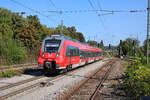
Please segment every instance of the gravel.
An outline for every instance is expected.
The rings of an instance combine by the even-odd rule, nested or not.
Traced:
[[[102,60],[97,62],[96,62],[85,66],[81,68],[75,70],[70,73],[66,73],[66,75],[62,77],[55,79],[52,81],[43,86],[26,91],[23,93],[17,95],[10,98],[7,99],[9,100],[53,100],[55,98],[60,96],[60,94],[61,94],[65,91],[67,91],[71,87],[77,84],[82,80],[86,78],[87,75],[92,73],[94,71],[100,68],[104,63]],[[58,97],[57,99],[59,99]]]
[[[42,75],[41,74],[41,71],[39,70],[35,71],[32,71],[25,74],[23,74],[20,76],[15,76],[11,78],[2,78],[0,81],[0,87],[6,86],[20,81],[32,78],[38,76]]]

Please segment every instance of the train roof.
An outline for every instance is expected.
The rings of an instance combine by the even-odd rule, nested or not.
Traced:
[[[74,39],[72,39],[66,36],[62,35],[52,35],[50,36],[45,38],[44,40],[50,39],[54,39],[67,40],[71,40],[69,41],[80,43],[85,45],[88,46],[95,48],[97,48],[97,47],[89,45],[88,43],[84,43]],[[100,49],[99,47],[98,49]]]

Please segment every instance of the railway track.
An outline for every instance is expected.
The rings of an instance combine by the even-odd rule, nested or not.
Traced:
[[[15,68],[16,69],[24,68],[29,67],[34,68],[35,67],[36,68],[37,67],[37,63],[34,63],[30,64],[24,64],[18,65],[6,66],[2,66],[1,65],[0,70],[7,70],[11,67]]]
[[[73,69],[66,74],[66,73],[51,77],[52,76],[48,77],[44,78],[46,77],[42,75],[34,78],[32,78],[18,82],[17,82],[13,84],[1,87],[0,88],[0,100],[3,100],[8,98],[12,99],[11,98],[15,97],[15,95],[20,95],[18,94],[25,93],[23,92],[30,90],[28,91],[35,89],[37,90],[38,88],[42,86],[42,87],[45,86],[49,86],[50,83],[50,85],[54,82],[51,82],[58,79],[59,80],[63,78],[69,74],[70,74],[75,71],[76,71],[76,69],[84,68],[84,66],[82,67],[80,67]],[[29,85],[25,85],[30,83],[33,82],[33,83]],[[35,81],[37,82],[34,82]],[[9,92],[6,92],[7,91]]]
[[[23,92],[31,89],[37,87],[44,86],[51,82],[53,80],[64,77],[65,75],[64,73],[63,75],[59,75],[54,77],[47,77],[47,78],[43,80],[30,85],[20,89],[14,91],[1,96],[0,95],[0,100],[3,100],[16,95]],[[4,91],[8,89],[10,89],[14,87],[16,87],[23,84],[28,83],[32,81],[38,80],[39,79],[44,78],[46,77],[42,75],[42,76],[32,78],[18,82],[13,84],[2,87],[0,87],[0,91]]]
[[[66,74],[62,74],[52,77],[47,77],[47,79],[37,82],[33,84],[20,89],[18,89],[3,95],[0,95],[0,100],[3,100],[11,97],[24,92],[25,91],[38,87],[42,86],[46,86],[47,84],[52,83],[50,82],[56,79],[61,78],[62,78],[66,76]],[[41,75],[43,76],[40,76],[32,78],[18,82],[17,82],[13,84],[1,87],[0,88],[0,93],[2,91],[6,91],[15,87],[17,87],[24,84],[29,83],[33,81],[37,81],[36,80],[44,78],[46,76]],[[84,67],[80,67],[78,68],[72,69],[71,71],[67,72],[67,74],[71,73],[77,69],[83,68]]]
[[[6,94],[2,96],[0,96],[0,100],[3,100],[16,95],[23,92],[34,88],[37,87],[43,86],[47,84],[51,81],[61,77],[64,77],[60,75],[57,76],[53,78],[50,78],[46,79],[43,81],[44,80],[35,83],[31,85],[25,87],[14,91]],[[34,78],[27,80],[22,81],[14,84],[10,86],[6,86],[5,88],[1,88],[0,92],[2,90],[5,90],[13,87],[16,86],[27,83],[28,82],[30,82],[44,77],[45,76],[41,76],[37,78]]]
[[[2,91],[10,88],[24,84],[29,82],[43,78],[45,76],[37,76],[39,77],[35,77],[31,78],[21,81],[8,85],[0,87],[0,91]]]
[[[95,97],[99,95],[98,94],[99,91],[102,87],[105,80],[106,80],[110,73],[113,67],[113,63],[115,62],[111,62],[108,66],[110,66],[110,67],[106,72],[104,75],[104,76],[100,81],[97,87],[92,95],[91,94],[90,100],[95,100],[97,98]]]
[[[61,100],[95,100],[96,97],[98,92],[103,85],[104,82],[107,78],[113,67],[113,64],[116,62],[114,61],[110,61],[107,63],[98,70],[91,75],[89,76],[84,80],[77,86],[74,86],[76,87],[72,90],[68,92],[67,91],[67,95],[63,96]]]

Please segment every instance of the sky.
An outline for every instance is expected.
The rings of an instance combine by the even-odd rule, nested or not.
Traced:
[[[112,44],[110,45],[118,45],[120,40],[124,40],[129,37],[138,39],[140,41],[140,45],[143,45],[143,41],[146,39],[147,25],[147,12],[139,12],[135,13],[127,12],[115,12],[112,14],[108,14],[111,12],[99,12],[101,11],[93,12],[83,12],[81,11],[88,10],[109,10],[118,11],[143,10],[147,10],[148,2],[148,0],[0,0],[0,7],[9,9],[10,10],[14,12],[25,12],[27,13],[23,16],[25,17],[29,15],[38,15],[39,21],[40,19],[41,24],[45,25],[48,27],[56,27],[60,24],[60,20],[62,19],[65,26],[75,26],[78,32],[82,32],[87,41],[88,39],[92,40],[96,40],[98,42],[102,41],[103,39],[104,45]],[[61,14],[57,12],[49,12],[51,11],[74,11],[71,13],[66,13],[64,12]]]

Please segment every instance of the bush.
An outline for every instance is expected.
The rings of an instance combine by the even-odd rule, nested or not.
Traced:
[[[0,77],[11,77],[15,75],[14,69],[15,68],[11,67],[6,71],[4,71],[0,72]]]
[[[3,41],[2,44],[2,51],[1,52],[3,53],[2,57],[3,55],[4,59],[6,59],[7,64],[16,64],[20,62],[24,57],[25,59],[26,51],[25,52],[24,48],[22,48],[20,44],[15,42],[16,41],[10,40],[9,41],[5,42],[7,41]]]
[[[23,72],[23,70],[16,70],[12,67],[11,66],[8,70],[2,71],[0,73],[0,77],[9,77],[9,78],[17,75],[21,75]]]
[[[131,97],[136,97],[134,98],[138,99],[142,96],[149,96],[150,94],[150,67],[149,67],[146,65],[142,65],[140,61],[140,59],[136,58],[134,62],[130,64],[127,70],[126,74],[126,78],[124,79],[124,83],[126,87],[126,91],[125,89],[127,95]]]

